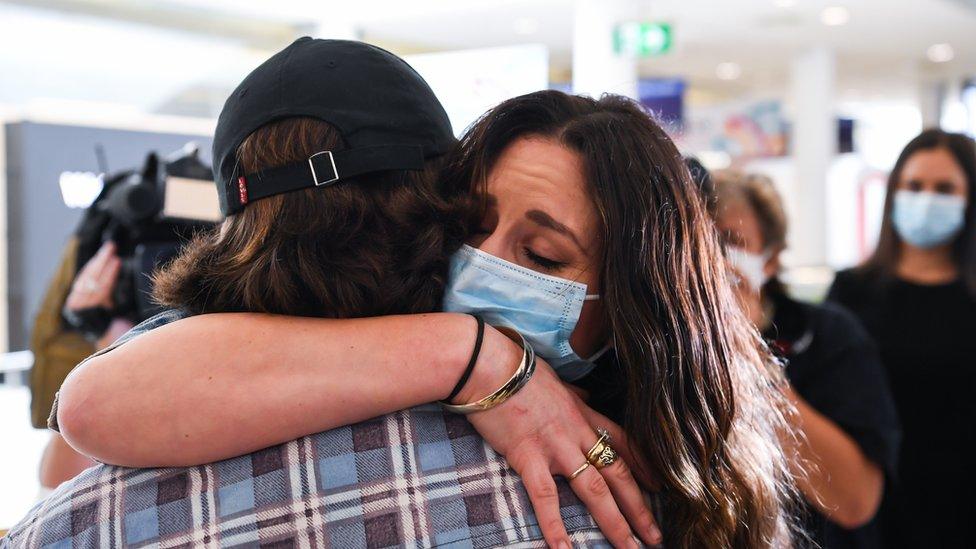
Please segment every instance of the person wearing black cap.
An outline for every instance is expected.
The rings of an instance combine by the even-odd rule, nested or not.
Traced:
[[[455,143],[449,119],[425,81],[404,61],[378,48],[355,41],[315,40],[305,36],[271,58],[246,77],[228,99],[219,117],[213,145],[214,167],[221,209],[225,216],[240,213],[248,203],[267,197],[299,190],[334,185],[341,181],[381,172],[407,172],[424,170],[426,159],[443,156]],[[240,164],[239,148],[248,136],[266,124],[291,117],[307,117],[327,122],[340,133],[344,147],[334,150],[321,150],[301,161],[252,173],[244,173]]]
[[[113,451],[132,451],[125,424],[101,425],[82,421],[99,414],[98,403],[70,398],[72,384],[83,383],[102,358],[139,346],[130,342],[149,331],[190,316],[216,312],[265,312],[299,316],[341,318],[427,312],[438,308],[450,254],[460,246],[467,229],[468,198],[439,187],[436,177],[442,155],[455,145],[448,118],[424,81],[405,62],[383,50],[358,42],[300,39],[250,74],[228,100],[218,122],[214,144],[215,176],[222,210],[228,217],[219,230],[194,237],[175,261],[156,274],[155,298],[175,308],[142,324],[75,372],[52,413],[52,428],[61,429],[69,442],[108,462]],[[139,472],[99,466],[61,487],[42,508],[9,534],[13,540],[43,539],[83,546],[161,542],[217,536],[222,542],[301,543],[302,539],[342,546],[380,546],[471,539],[531,542],[540,538],[524,487],[462,417],[438,410],[412,409],[258,450],[237,430],[241,457],[193,468]],[[110,377],[129,377],[129,391],[144,413],[133,425],[151,422],[162,431],[176,430],[178,461],[155,448],[126,462],[142,466],[199,463],[207,459],[179,450],[189,442],[179,426],[158,422],[161,399],[189,398],[212,412],[207,419],[227,426],[258,425],[241,410],[205,406],[234,388],[228,385],[147,387],[136,365]],[[418,330],[394,330],[383,336],[395,348],[428,331],[464,343],[465,353],[442,356],[442,367],[400,365],[399,370],[443,397],[461,375],[475,338],[474,321],[464,315],[446,315]],[[458,388],[499,386],[532,349],[479,322],[477,338],[484,352],[475,352]],[[605,539],[580,502],[573,497],[560,502],[568,524],[544,525],[550,540],[572,532],[576,541]],[[338,426],[396,409],[395,403],[417,398],[394,377],[379,382],[394,397],[384,410],[353,411],[331,421]],[[353,367],[362,377],[378,379],[383,371],[406,357],[376,349],[377,363],[335,360],[334,370]],[[257,435],[285,441],[300,436],[280,418]],[[84,500],[95,507],[90,521],[78,519],[74,505],[97,485],[104,497]],[[250,349],[247,353],[302,355],[301,342],[281,340],[279,349]],[[237,375],[284,387],[272,370],[242,368]],[[306,395],[280,390],[280,402],[315,401],[315,386]],[[627,474],[614,485],[631,484],[630,496],[643,508],[634,479]],[[618,511],[618,543],[630,539],[630,529]],[[360,398],[355,377],[345,383],[351,405]],[[441,490],[403,495],[402,488],[435,485]],[[187,356],[178,351],[168,357],[173,374]],[[598,500],[602,511],[616,505],[608,491]],[[71,515],[72,528],[62,529],[58,508]],[[502,485],[512,498],[504,507],[490,503],[503,495]],[[202,522],[190,511],[198,500],[204,502]],[[651,516],[645,508],[642,533],[646,539]],[[215,350],[226,335],[212,333]],[[369,510],[347,502],[370,500]],[[253,525],[246,531],[233,530],[240,523]],[[505,525],[525,524],[517,533]],[[366,323],[351,330],[375,330]],[[539,376],[548,368],[539,359]]]

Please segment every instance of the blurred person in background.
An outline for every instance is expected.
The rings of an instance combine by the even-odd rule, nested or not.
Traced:
[[[38,429],[46,428],[56,393],[72,368],[94,351],[103,349],[135,325],[159,312],[146,295],[150,291],[148,274],[154,266],[172,257],[188,234],[214,225],[209,220],[171,217],[163,209],[163,203],[182,197],[179,187],[167,190],[166,180],[171,176],[193,179],[211,179],[212,169],[200,159],[198,146],[192,142],[161,159],[153,152],[148,153],[140,170],[128,169],[100,176],[101,188],[97,196],[85,210],[79,223],[65,245],[59,265],[50,281],[33,323],[30,344],[33,360],[30,376],[32,425]],[[40,460],[40,481],[42,495],[93,464],[91,460],[75,452],[58,433],[53,434]]]
[[[889,547],[960,547],[973,545],[969,525],[976,510],[972,449],[976,439],[976,399],[972,398],[976,380],[976,198],[976,145],[968,136],[930,128],[912,140],[901,153],[889,177],[880,236],[876,251],[863,265],[837,274],[828,298],[846,306],[858,316],[879,345],[904,432],[897,478],[881,512],[886,541]]]
[[[71,238],[63,251],[60,265],[50,283],[32,329],[31,349],[35,358],[31,371],[32,423],[35,428],[45,429],[55,394],[65,377],[76,364],[94,351],[106,348],[112,342],[135,325],[129,320],[124,318],[113,318],[102,334],[83,334],[64,322],[62,312],[82,311],[94,307],[112,308],[112,295],[118,278],[121,262],[115,253],[114,244],[107,243],[76,273],[76,263],[82,244],[77,234]],[[58,433],[54,432],[43,452],[39,469],[39,479],[42,496],[95,463],[70,447]]]
[[[717,225],[726,240],[728,257],[739,275],[738,287],[748,315],[774,350],[785,359],[789,385],[785,390],[799,412],[792,419],[801,436],[795,450],[808,465],[806,474],[798,474],[798,483],[810,507],[805,520],[810,536],[823,548],[880,547],[880,533],[872,521],[882,498],[886,474],[894,470],[899,436],[895,410],[876,348],[854,315],[834,304],[814,305],[791,299],[778,277],[781,253],[786,249],[787,221],[779,194],[768,177],[723,169],[712,174]]]

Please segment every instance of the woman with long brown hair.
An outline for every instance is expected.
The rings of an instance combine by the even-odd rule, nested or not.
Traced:
[[[792,488],[788,464],[778,441],[787,431],[779,375],[759,337],[737,305],[716,233],[672,142],[647,114],[629,100],[611,96],[598,100],[540,91],[507,101],[487,113],[466,133],[443,174],[448,189],[471,194],[482,203],[473,237],[453,257],[444,300],[447,310],[481,315],[487,322],[516,327],[557,372],[589,390],[592,406],[624,424],[612,442],[647,487],[664,495],[665,543],[675,547],[761,547],[790,545]],[[84,364],[64,385],[59,420],[69,442],[103,460],[136,465],[174,465],[214,460],[444,397],[456,380],[456,365],[468,360],[470,319],[447,312],[423,315],[336,320],[222,314],[194,316],[154,330]],[[620,489],[628,469],[588,467],[594,431],[577,425],[613,427],[609,420],[579,403],[571,390],[549,379],[544,366],[513,398],[493,410],[468,415],[470,422],[522,477],[550,544],[566,540],[552,524],[559,521],[556,476],[566,477],[601,525],[608,520],[592,495],[612,491],[627,518],[637,515]],[[505,364],[479,365],[453,402],[475,401],[513,374]],[[179,261],[161,273],[160,298],[174,307],[173,280],[187,280],[199,264]],[[486,341],[483,353],[503,354]],[[173,429],[158,429],[159,418],[166,418]],[[645,541],[652,538],[635,524],[636,533]],[[208,293],[189,294],[206,304]]]
[[[976,507],[971,493],[976,489],[971,470],[976,418],[972,389],[976,384],[976,246],[976,143],[965,135],[932,129],[924,131],[905,146],[889,176],[880,235],[876,251],[863,265],[838,273],[829,296],[855,313],[878,344],[902,425],[903,437],[898,473],[888,492],[880,514],[887,547],[960,547],[970,545],[969,524]]]

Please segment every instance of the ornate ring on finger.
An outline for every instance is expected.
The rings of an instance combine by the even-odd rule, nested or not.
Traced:
[[[597,429],[598,439],[587,452],[586,455],[586,460],[592,463],[600,453],[609,440],[610,436],[608,430],[602,429]]]
[[[602,469],[613,464],[617,460],[618,454],[609,444],[603,443],[602,447],[595,457],[590,462],[598,469]]]

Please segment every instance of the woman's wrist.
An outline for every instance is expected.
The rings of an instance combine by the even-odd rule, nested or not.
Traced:
[[[516,343],[498,330],[486,324],[481,350],[473,370],[467,382],[452,402],[457,403],[467,403],[476,401],[492,393],[507,382],[518,367],[523,356],[523,349]],[[469,337],[465,340],[471,342],[468,349],[469,353],[461,367],[465,367],[470,357],[470,352],[474,347],[475,327],[472,321]]]

